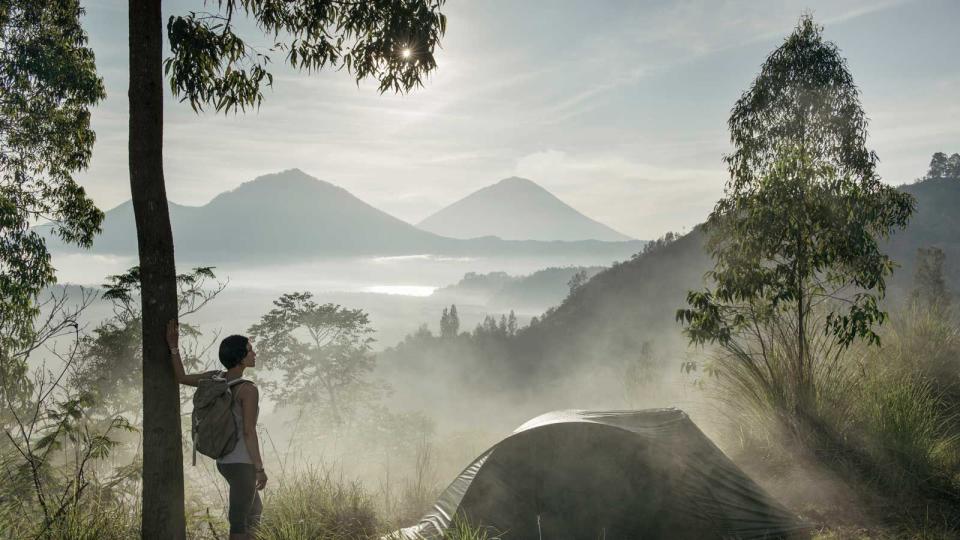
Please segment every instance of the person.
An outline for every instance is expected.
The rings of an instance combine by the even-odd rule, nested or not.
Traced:
[[[249,380],[230,386],[234,399],[234,416],[240,436],[232,451],[217,459],[217,469],[229,484],[229,505],[228,516],[230,527],[230,540],[246,540],[252,538],[250,530],[258,524],[262,510],[262,503],[258,492],[265,487],[267,479],[262,460],[256,428],[259,409],[259,394],[256,385]],[[196,387],[202,378],[212,376],[224,376],[228,381],[242,378],[245,369],[256,367],[256,354],[248,338],[240,335],[231,335],[222,340],[219,349],[219,360],[227,370],[193,374],[185,373],[179,350],[179,330],[177,321],[170,320],[167,330],[167,339],[171,354],[171,359],[177,383]]]

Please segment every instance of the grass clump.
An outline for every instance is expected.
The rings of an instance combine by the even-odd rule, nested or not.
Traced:
[[[487,527],[473,525],[461,515],[457,514],[452,521],[450,527],[443,533],[442,540],[500,540],[503,536],[491,532]]]
[[[378,532],[378,519],[372,502],[358,482],[345,482],[327,470],[310,468],[281,480],[277,487],[271,490],[264,499],[263,519],[257,531],[257,538],[261,540],[289,540],[300,539],[323,540],[341,540],[364,539],[372,537]]]

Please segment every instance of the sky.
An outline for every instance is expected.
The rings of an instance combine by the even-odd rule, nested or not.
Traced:
[[[960,3],[956,0],[869,0],[791,1],[692,0],[679,2],[623,0],[447,0],[448,29],[437,57],[439,66],[422,87],[406,95],[378,94],[375,81],[355,82],[347,72],[297,72],[284,67],[282,55],[273,56],[275,81],[259,110],[238,114],[195,113],[166,91],[164,165],[169,200],[194,207],[257,176],[295,167],[346,189],[367,202],[412,224],[482,187],[514,174],[533,180],[581,212],[637,239],[653,239],[669,231],[686,231],[704,219],[721,193],[727,176],[721,157],[730,150],[726,121],[733,103],[750,85],[767,55],[791,33],[802,13],[809,12],[825,27],[825,37],[838,45],[859,88],[870,123],[868,146],[878,153],[883,180],[894,185],[912,181],[923,174],[933,151],[960,152],[960,70],[958,66]],[[127,4],[118,0],[90,0],[84,20],[108,97],[93,110],[92,122],[97,135],[91,166],[77,177],[100,207],[107,210],[130,198],[127,165]],[[165,1],[164,18],[199,8],[201,1]],[[252,44],[267,46],[269,41],[250,26],[244,34]]]

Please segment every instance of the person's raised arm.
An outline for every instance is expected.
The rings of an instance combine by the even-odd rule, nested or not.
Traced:
[[[179,346],[179,329],[177,320],[169,320],[167,328],[167,341],[170,349],[171,361],[175,376],[178,383],[190,386],[197,386],[203,374],[186,374],[184,368],[180,355]]]
[[[267,481],[267,477],[263,465],[256,426],[258,418],[259,402],[259,393],[257,387],[253,384],[244,384],[237,390],[241,405],[243,421],[243,435],[245,444],[256,471],[256,486],[258,490],[263,489]]]

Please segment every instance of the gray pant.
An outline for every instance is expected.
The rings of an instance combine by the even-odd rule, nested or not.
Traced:
[[[252,464],[242,463],[217,463],[218,470],[227,481],[229,485],[229,504],[228,517],[231,534],[242,534],[255,527],[259,524],[262,511],[262,503],[256,488],[256,477],[255,468]]]

